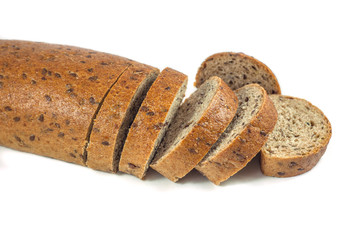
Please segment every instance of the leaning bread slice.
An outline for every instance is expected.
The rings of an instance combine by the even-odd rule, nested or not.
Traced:
[[[134,119],[139,108],[147,92],[159,73],[158,69],[139,63],[133,63],[119,78],[116,83],[112,86],[103,102],[101,104],[99,112],[96,115],[91,128],[91,132],[88,145],[85,156],[87,156],[86,165],[92,169],[111,172],[117,172],[121,151],[131,123]]]
[[[266,90],[268,94],[280,94],[281,92],[277,79],[271,70],[266,65],[254,58],[242,53],[224,52],[215,54],[207,58],[201,65],[197,73],[196,78],[195,86],[198,87],[210,77],[213,76],[217,76],[221,78],[230,86],[232,90],[235,90],[251,83],[256,83],[262,86]]]
[[[187,84],[187,76],[177,71],[170,68],[166,68],[159,75],[149,90],[132,124],[127,137],[125,143],[121,156],[119,164],[119,171],[131,174],[139,178],[143,178],[154,155],[158,146],[162,139],[169,124],[173,119],[184,97]]]
[[[236,115],[225,131],[204,158],[195,168],[211,181],[217,185],[226,180],[246,166],[249,161],[257,154],[265,143],[269,134],[273,129],[276,123],[277,117],[277,112],[272,102],[263,88],[257,84],[251,84],[234,91],[239,101],[238,107]]]
[[[278,121],[267,142],[261,150],[261,169],[264,175],[278,177],[289,177],[299,175],[312,169],[317,163],[325,151],[332,134],[331,124],[321,110],[314,106],[306,100],[286,96],[276,95],[269,96],[273,101],[278,113]]]
[[[233,91],[218,77],[212,77],[188,98],[181,106],[178,112],[170,126],[165,136],[151,165],[151,167],[169,179],[175,182],[183,177],[193,169],[197,165],[210,149],[224,131],[235,115],[237,107],[238,101]]]

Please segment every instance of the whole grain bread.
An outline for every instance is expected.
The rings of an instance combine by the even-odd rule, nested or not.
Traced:
[[[130,128],[121,156],[119,164],[119,171],[131,174],[141,179],[143,179],[150,163],[156,151],[158,146],[162,139],[169,124],[173,119],[184,97],[187,84],[187,76],[177,71],[170,68],[165,68],[157,78],[149,90]]]
[[[117,172],[122,149],[130,126],[135,117],[142,102],[145,97],[147,92],[159,73],[158,69],[145,65],[137,63],[133,63],[120,77],[116,83],[110,88],[108,94],[104,100],[99,111],[96,115],[93,124],[89,143],[87,149],[87,158],[86,165],[93,169],[111,172]]]
[[[195,168],[211,181],[217,185],[226,180],[246,166],[249,161],[259,152],[266,141],[270,132],[273,130],[277,120],[277,112],[272,102],[269,98],[264,88],[257,84],[251,84],[234,91],[239,101],[236,115],[227,128],[200,163]]]
[[[254,58],[243,53],[225,52],[221,52],[213,55],[207,58],[201,65],[197,73],[196,78],[195,86],[198,87],[206,81],[210,76],[217,76],[223,79],[231,88],[233,91],[248,84],[255,83],[259,84],[266,90],[268,94],[280,94],[281,92],[277,79],[273,73],[266,65]]]
[[[233,91],[219,77],[212,77],[188,98],[183,103],[174,119],[171,123],[151,165],[150,166],[164,176],[175,182],[182,178],[196,166],[206,154],[224,131],[235,115],[238,103],[238,101]]]
[[[84,150],[86,146],[92,120],[109,88],[114,84],[119,76],[134,62],[128,59],[113,55],[76,47],[25,41],[5,40],[0,40],[0,145],[22,151],[33,153],[83,165],[85,164]]]
[[[277,95],[270,95],[278,113],[278,121],[273,131],[269,136],[268,140],[261,150],[261,169],[264,175],[278,177],[289,177],[299,175],[312,169],[317,163],[325,151],[331,137],[332,131],[330,123],[322,111],[307,101],[302,99],[287,96]]]

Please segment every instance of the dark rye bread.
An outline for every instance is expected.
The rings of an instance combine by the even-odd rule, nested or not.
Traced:
[[[212,77],[188,98],[183,103],[165,135],[152,163],[150,166],[164,176],[175,182],[182,178],[196,166],[206,154],[224,131],[235,115],[238,103],[238,101],[233,91],[219,77]]]
[[[119,171],[131,174],[141,179],[143,179],[150,163],[155,153],[158,146],[162,139],[169,124],[173,119],[184,97],[187,84],[187,76],[177,71],[170,68],[165,68],[157,78],[149,90],[132,124],[126,139],[119,163]]]
[[[115,83],[117,78],[134,62],[128,59],[113,55],[75,47],[34,42],[9,40],[0,40],[0,145],[18,150],[37,154],[83,165],[85,161],[84,151],[86,146],[91,122],[109,88]]]
[[[115,84],[110,90],[94,120],[93,126],[87,151],[87,158],[86,165],[90,168],[103,171],[114,172],[118,172],[118,165],[122,149],[130,126],[135,117],[142,102],[145,97],[147,92],[159,73],[158,69],[142,64],[137,63],[131,65],[121,76]]]
[[[268,94],[280,94],[281,92],[277,79],[271,70],[263,63],[252,57],[242,53],[222,52],[213,55],[207,58],[201,65],[197,73],[196,78],[195,86],[198,87],[211,76],[217,76],[223,79],[230,87],[233,91],[248,84],[255,83],[259,84],[266,90]]]
[[[278,112],[278,121],[273,131],[269,136],[268,140],[261,150],[261,169],[264,175],[278,177],[289,177],[299,175],[312,169],[317,163],[325,151],[332,134],[331,124],[321,110],[316,107],[307,101],[302,99],[278,95],[270,95],[271,98]]]
[[[237,112],[234,118],[227,128],[200,163],[195,168],[211,181],[217,185],[226,180],[246,166],[249,161],[259,152],[266,141],[269,133],[273,130],[277,120],[277,112],[272,102],[269,98],[265,90],[259,84],[251,84],[234,91],[239,101]]]

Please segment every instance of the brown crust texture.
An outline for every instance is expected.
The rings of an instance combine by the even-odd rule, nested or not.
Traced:
[[[229,124],[235,115],[237,109],[238,101],[233,91],[229,88],[227,84],[218,77],[214,77],[218,82],[218,87],[214,96],[209,105],[201,117],[185,138],[180,141],[175,148],[164,156],[163,156],[150,166],[155,170],[172,181],[175,182],[182,178],[188,173],[199,163]],[[187,103],[186,99],[183,104]]]
[[[259,152],[266,141],[270,132],[274,129],[277,119],[277,112],[274,105],[263,88],[262,88],[264,99],[262,105],[257,114],[253,117],[251,121],[235,139],[224,149],[213,157],[203,162],[200,162],[195,168],[212,182],[217,185],[226,180],[245,167],[248,163]]]
[[[332,134],[332,130],[330,122],[320,109],[303,99],[292,97],[286,96],[282,96],[284,97],[294,99],[307,102],[311,106],[322,114],[329,129],[329,133],[326,137],[324,143],[320,146],[316,147],[310,152],[307,155],[303,156],[302,155],[289,157],[278,157],[267,154],[263,147],[261,151],[261,155],[260,164],[262,173],[267,176],[280,177],[284,178],[289,177],[300,175],[312,169],[318,162],[325,152],[328,144],[330,140]]]
[[[261,161],[260,159],[262,173],[267,176],[280,177],[284,178],[287,177],[291,177],[295,176],[300,175],[311,170],[315,166],[326,151],[327,145],[325,145],[307,156],[301,157],[300,156],[292,158],[283,158],[271,157],[261,150]]]
[[[165,128],[166,129],[169,124],[166,120],[170,108],[178,95],[180,90],[187,82],[187,76],[177,71],[170,68],[165,68],[155,81],[146,96],[129,131],[121,156],[119,164],[119,171],[131,174],[142,179],[145,175],[151,156],[156,149],[156,140],[158,139],[161,129]]]
[[[9,40],[0,40],[0,145],[19,150],[84,165],[84,157],[83,153],[90,124],[99,105],[109,88],[133,61],[117,56],[86,49],[69,46],[32,42]]]
[[[130,104],[133,99],[136,92],[145,79],[149,77],[155,79],[159,72],[158,69],[145,65],[137,63],[131,65],[110,90],[99,111],[94,122],[87,151],[87,160],[86,165],[92,169],[110,172],[118,172],[118,164],[115,163],[121,152],[124,139],[123,138],[127,133],[129,126],[125,126],[128,117],[131,115],[135,116],[137,109],[131,109]]]
[[[280,86],[275,75],[271,70],[270,68],[260,61],[254,58],[243,53],[227,52],[220,52],[222,53],[217,53],[210,56],[201,64],[196,75],[196,81],[194,82],[194,86],[198,88],[203,82],[207,80],[205,76],[204,75],[204,70],[207,66],[208,62],[218,58],[225,57],[230,57],[234,59],[243,59],[252,63],[252,64],[257,66],[263,69],[270,76],[273,81],[271,83],[274,87],[272,91],[270,93],[268,90],[268,94],[281,94],[281,91]],[[237,89],[231,88],[235,91]],[[261,83],[259,82],[252,82],[255,83]],[[226,74],[230,74],[232,73],[228,73]]]

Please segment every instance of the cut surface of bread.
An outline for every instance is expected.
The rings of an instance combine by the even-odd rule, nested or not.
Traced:
[[[132,124],[127,137],[125,143],[121,156],[119,164],[119,171],[125,172],[133,175],[139,178],[143,178],[154,155],[158,146],[162,139],[170,123],[173,119],[184,97],[187,84],[187,76],[177,71],[170,68],[165,68],[157,78],[149,90]]]
[[[207,80],[210,76],[217,76],[223,79],[230,87],[233,91],[248,84],[255,83],[261,85],[266,90],[268,94],[280,94],[281,92],[277,79],[270,69],[266,65],[254,58],[242,53],[222,52],[213,55],[207,58],[201,65],[197,73],[196,78],[195,86],[198,87]]]
[[[261,150],[261,167],[263,174],[276,177],[289,177],[298,175],[308,171],[315,166],[325,151],[332,134],[331,124],[321,110],[314,106],[306,100],[287,96],[277,95],[271,95],[270,97],[274,103],[278,113],[278,121],[273,132],[269,136],[268,140]]]
[[[142,102],[146,95],[146,93],[156,78],[159,72],[156,68],[141,64],[132,64],[127,71],[123,73],[116,83],[109,92],[102,105],[100,110],[96,116],[93,126],[87,151],[87,160],[86,165],[92,169],[111,172],[117,172],[119,160],[123,146],[125,140],[130,126],[135,117]]]
[[[273,130],[277,119],[277,113],[275,108],[264,89],[259,84],[251,84],[234,91],[239,101],[237,112],[234,118],[222,135],[203,159],[196,167],[196,169],[214,183],[218,185],[229,178],[247,165],[248,162],[259,152],[266,141],[269,133]]]
[[[170,126],[157,152],[152,164],[150,166],[164,176],[175,182],[183,177],[195,167],[210,149],[211,147],[226,128],[233,118],[236,112],[238,101],[233,91],[218,77],[212,77],[188,98],[185,101],[181,106],[178,112]]]
[[[103,97],[117,79],[133,61],[125,58],[92,50],[69,46],[26,41],[8,40],[0,40],[0,145],[19,150],[83,165],[85,164],[85,157],[83,152],[86,145],[89,127]]]

